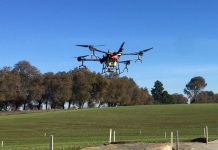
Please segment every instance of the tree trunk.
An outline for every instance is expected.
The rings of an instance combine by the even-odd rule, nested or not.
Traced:
[[[7,103],[9,102],[5,102],[4,105],[4,110],[7,111],[9,110],[7,109],[9,104]]]
[[[15,111],[17,111],[19,107],[20,106],[16,104],[15,109]]]
[[[26,102],[24,102],[23,110],[26,110]]]
[[[72,101],[70,99],[68,102],[68,109],[72,108],[71,107],[71,105]]]
[[[40,101],[42,100],[38,101],[38,104],[37,109],[40,110],[41,110],[42,101]]]
[[[46,105],[46,110],[48,110],[48,101],[47,99],[45,103]]]
[[[83,102],[79,102],[79,109],[82,109],[84,104]]]

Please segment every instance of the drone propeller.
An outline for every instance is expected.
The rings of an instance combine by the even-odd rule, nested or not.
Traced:
[[[75,59],[76,57],[78,61],[81,61],[86,57],[90,55],[86,55],[82,56],[74,57]]]
[[[146,52],[152,49],[154,49],[152,48],[154,47],[143,50],[139,51],[138,54],[142,56],[144,52]]]
[[[84,55],[85,56],[72,57],[75,58],[84,58],[90,55]]]
[[[92,51],[96,50],[95,46],[93,45],[76,45],[76,46],[88,48],[91,52]]]
[[[75,46],[86,47],[90,47],[92,45],[77,45]]]
[[[121,53],[124,49],[123,47],[125,43],[126,42],[123,42],[120,47],[117,53]]]
[[[94,47],[104,46],[106,45],[76,45],[76,46],[88,48],[89,50],[93,52],[93,56],[95,56],[94,51],[99,51],[97,52],[105,53],[106,55],[107,52],[100,50]]]
[[[89,48],[92,48],[102,46],[106,46],[104,45],[75,45],[77,46]]]

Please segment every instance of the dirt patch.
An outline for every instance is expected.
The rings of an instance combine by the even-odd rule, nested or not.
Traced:
[[[131,143],[133,144],[112,144],[96,147],[88,147],[81,150],[172,150],[170,145],[168,144],[154,144],[148,143],[150,144],[146,143],[133,143],[135,144]]]
[[[88,147],[81,150],[172,150],[172,149],[169,143],[164,143],[160,144],[154,143],[130,143],[128,144],[114,144],[104,145],[97,147]],[[217,150],[218,148],[218,144],[214,143],[204,144],[206,143],[188,142],[181,142],[179,146],[179,150]],[[174,147],[175,149],[175,144]]]

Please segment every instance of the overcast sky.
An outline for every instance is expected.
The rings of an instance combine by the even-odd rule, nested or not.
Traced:
[[[203,76],[208,84],[206,90],[212,90],[218,94],[218,1],[216,0],[0,0],[0,67],[7,66],[13,67],[15,63],[21,60],[26,60],[36,67],[43,73],[51,71],[55,72],[62,71],[68,71],[78,66],[80,64],[72,57],[76,56],[89,54],[89,50],[74,46],[77,44],[104,44],[105,46],[100,48],[108,50],[117,50],[122,42],[126,41],[125,48],[125,52],[133,52],[152,47],[155,49],[144,54],[142,63],[135,64],[134,62],[130,65],[128,73],[122,74],[134,79],[141,87],[146,87],[150,90],[153,86],[155,81],[159,80],[164,84],[164,88],[170,93],[182,93],[185,86],[192,77],[199,76]],[[87,65],[92,71],[101,72],[101,66],[95,62],[87,63]],[[135,57],[129,57],[131,59],[135,59]],[[129,59],[126,57],[122,60]]]

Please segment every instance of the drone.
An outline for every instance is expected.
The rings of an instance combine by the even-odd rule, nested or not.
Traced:
[[[123,53],[124,49],[124,46],[125,42],[123,42],[120,46],[118,50],[113,52],[113,51],[108,50],[108,51],[98,49],[95,47],[103,46],[105,45],[75,45],[77,46],[87,48],[90,50],[91,54],[92,55],[87,55],[75,57],[73,57],[77,59],[77,61],[81,62],[81,64],[78,69],[87,68],[84,64],[84,63],[89,61],[98,62],[103,65],[102,68],[102,74],[105,74],[110,73],[108,74],[118,75],[126,71],[127,73],[128,71],[128,66],[132,60],[126,60],[120,61],[120,57],[126,55],[138,56],[136,57],[138,58],[134,61],[137,62],[141,62],[142,64],[142,57],[144,53],[154,48],[150,48],[136,52],[130,53]],[[102,53],[105,54],[101,57],[95,54],[98,53]],[[124,65],[123,69],[120,68],[121,64]],[[89,58],[87,57],[90,56]]]

